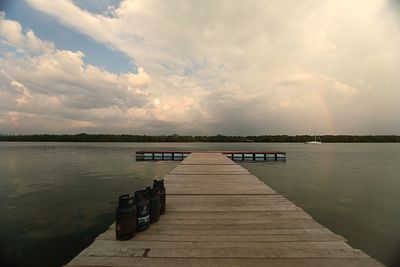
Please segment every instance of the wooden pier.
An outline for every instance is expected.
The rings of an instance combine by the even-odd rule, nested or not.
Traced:
[[[315,266],[360,266],[383,266],[361,251],[348,246],[344,238],[333,233],[328,229],[314,221],[308,214],[221,153],[197,153],[193,152],[180,163],[165,179],[167,191],[167,211],[156,224],[151,224],[149,229],[138,234],[130,241],[116,241],[114,225],[98,237],[94,242],[71,261],[67,266],[209,266],[294,266],[298,267]]]
[[[286,153],[278,151],[217,151],[234,161],[286,161]],[[165,161],[169,160],[174,161],[181,161],[190,155],[193,151],[156,151],[149,150],[145,151],[136,151],[136,159],[139,161],[157,161],[161,160]],[[216,153],[213,151],[209,151],[208,153]],[[200,152],[202,153],[206,153],[208,152]]]

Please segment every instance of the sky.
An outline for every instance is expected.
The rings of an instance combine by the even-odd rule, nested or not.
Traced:
[[[323,134],[400,134],[400,1],[390,0],[287,0],[279,1],[195,0],[146,1],[128,0],[0,0],[0,134],[77,133],[214,135]]]

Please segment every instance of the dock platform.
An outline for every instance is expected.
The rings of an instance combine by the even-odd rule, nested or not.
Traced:
[[[286,153],[279,151],[253,151],[247,150],[245,151],[240,150],[236,151],[217,151],[234,161],[286,161]],[[161,160],[166,161],[181,161],[190,155],[193,151],[160,151],[149,150],[145,151],[136,151],[136,160],[141,161],[157,161]],[[204,151],[200,153],[215,153],[215,151],[211,151],[207,152]]]
[[[332,266],[336,267],[343,266],[384,266],[359,250],[349,246],[344,238],[335,234],[312,219],[306,212],[266,185],[256,177],[221,153],[199,153],[193,152],[165,177],[167,196],[166,212],[157,223],[151,224],[149,229],[136,235],[133,239],[126,241],[115,241],[115,226],[111,225],[107,231],[97,237],[93,243],[66,265],[71,267],[86,266],[251,266],[271,266],[276,267],[291,266],[301,267],[316,266],[321,267]]]

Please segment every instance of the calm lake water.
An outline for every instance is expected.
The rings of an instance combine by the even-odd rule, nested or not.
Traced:
[[[17,143],[2,142],[0,146],[0,266],[60,266],[66,263],[90,243],[114,221],[114,214],[118,195],[127,192],[133,192],[151,183],[153,178],[161,178],[177,165],[172,162],[135,162],[135,150],[148,149],[212,150],[279,150],[287,152],[287,162],[243,163],[244,167],[313,216],[315,220],[348,239],[351,245],[364,251],[389,266],[400,266],[400,144],[330,144],[314,145],[279,143],[95,143]]]

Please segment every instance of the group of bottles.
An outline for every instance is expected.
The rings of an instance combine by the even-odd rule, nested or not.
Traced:
[[[140,232],[146,230],[151,223],[157,222],[162,214],[164,214],[166,205],[166,190],[164,184],[164,179],[160,180],[154,180],[152,188],[149,186],[145,189],[136,191],[132,197],[127,194],[119,196],[119,201],[116,213],[116,240],[128,240],[135,236],[136,232]]]

